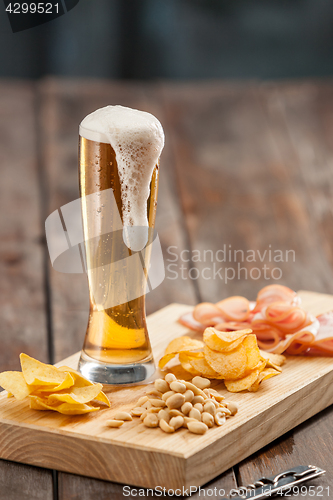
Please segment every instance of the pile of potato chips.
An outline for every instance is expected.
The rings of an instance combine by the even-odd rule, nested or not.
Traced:
[[[222,332],[210,327],[204,331],[203,341],[193,339],[187,336],[180,337],[171,341],[159,363],[160,369],[165,369],[166,365],[177,355],[179,356],[179,363],[184,370],[193,376],[197,375],[211,379],[223,379],[227,390],[231,392],[239,392],[245,390],[256,392],[261,382],[282,372],[281,367],[285,360],[284,356],[265,352],[259,350],[256,337],[250,329],[230,332]]]
[[[8,397],[14,396],[18,401],[30,397],[30,408],[38,410],[51,410],[68,415],[76,415],[98,411],[100,408],[91,404],[93,400],[103,403],[110,407],[110,403],[107,397],[102,391],[102,384],[94,384],[82,376],[81,374],[70,368],[65,366],[58,368],[52,365],[48,365],[32,358],[25,354],[21,354],[20,357],[22,372],[10,371],[0,373],[0,384],[4,389],[8,391]]]

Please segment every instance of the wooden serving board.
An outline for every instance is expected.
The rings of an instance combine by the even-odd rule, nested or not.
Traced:
[[[0,458],[137,486],[153,488],[157,486],[177,488],[202,485],[328,406],[333,403],[333,358],[317,357],[288,357],[282,374],[264,382],[257,393],[246,392],[237,394],[226,393],[223,383],[215,386],[229,399],[239,402],[239,413],[222,426],[209,429],[204,436],[194,435],[183,429],[173,434],[165,434],[159,429],[149,429],[143,426],[138,419],[126,423],[119,429],[108,428],[104,423],[117,409],[130,410],[147,388],[143,385],[115,389],[108,393],[111,403],[111,409],[104,409],[93,414],[78,416],[67,416],[48,411],[29,410],[28,401],[17,402],[13,397],[8,399],[6,391],[0,394]],[[178,317],[189,310],[190,306],[172,304],[148,317],[149,328],[155,359],[159,359],[169,341],[178,336],[187,334],[188,330],[177,322]],[[333,296],[309,292],[300,292],[305,309],[317,314],[333,310]],[[78,353],[60,363],[76,367],[79,355]]]

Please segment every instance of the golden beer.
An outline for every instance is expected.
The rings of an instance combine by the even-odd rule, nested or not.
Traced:
[[[149,265],[157,205],[159,164],[155,165],[149,184],[150,192],[145,207],[148,222],[146,246],[138,251],[132,250],[124,237],[124,214],[127,206],[131,207],[130,203],[124,205],[126,186],[122,185],[119,173],[118,158],[111,144],[87,139],[80,136],[79,161],[79,173],[86,266],[89,287],[90,307],[89,320],[79,366],[82,373],[92,380],[110,384],[135,382],[149,378],[155,370],[146,322],[145,299]]]

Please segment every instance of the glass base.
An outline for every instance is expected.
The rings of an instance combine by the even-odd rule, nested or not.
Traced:
[[[93,382],[111,385],[120,385],[146,382],[146,383],[150,382],[156,370],[155,364],[152,358],[145,362],[122,365],[118,364],[109,364],[101,362],[92,358],[82,351],[78,365],[78,369],[82,374],[86,378]]]

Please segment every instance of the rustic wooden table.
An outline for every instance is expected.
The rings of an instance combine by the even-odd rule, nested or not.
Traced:
[[[50,212],[79,197],[77,167],[78,122],[88,113],[109,103],[117,103],[150,111],[162,121],[166,135],[166,146],[162,157],[157,228],[165,255],[167,270],[164,283],[146,298],[148,313],[174,302],[193,304],[201,300],[215,301],[234,294],[255,298],[257,291],[270,282],[280,282],[293,288],[333,293],[333,85],[331,81],[282,83],[161,83],[151,84],[77,80],[46,79],[38,83],[11,81],[0,81],[0,157],[1,171],[0,194],[0,341],[0,371],[19,369],[18,354],[23,351],[45,362],[57,362],[81,348],[87,322],[88,294],[84,275],[59,274],[51,268],[45,243],[44,222]],[[321,496],[329,498],[327,487],[333,492],[333,435],[333,409],[329,408],[216,479],[208,487],[229,489],[298,464],[315,464],[328,470],[326,476],[312,483],[325,487]],[[124,498],[121,485],[0,460],[0,500],[90,500],[97,497],[101,500]],[[240,263],[249,272],[255,267],[260,268],[245,280],[245,270],[237,276],[237,262],[216,263],[236,270],[236,278],[225,283],[223,272],[214,279],[206,279],[205,267],[214,265],[203,261],[203,250],[222,250],[227,248],[260,251],[262,261]],[[295,251],[295,257],[277,263],[269,259],[269,250]],[[201,251],[201,262],[197,262],[198,252],[181,254],[181,250]],[[169,267],[174,256],[171,251],[179,256],[176,266]],[[280,280],[268,279],[276,266],[275,277],[282,275]],[[302,498],[314,497],[311,491]],[[175,271],[184,275],[175,279]],[[191,254],[193,261],[184,262]]]

